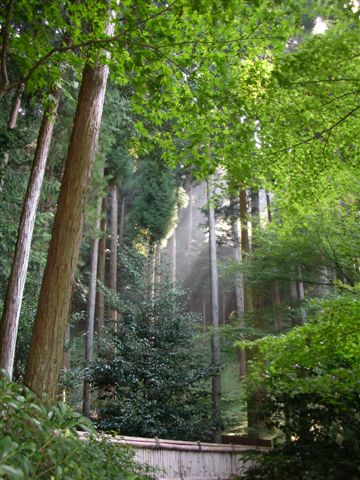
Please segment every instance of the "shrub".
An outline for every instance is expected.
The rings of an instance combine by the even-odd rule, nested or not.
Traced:
[[[259,354],[248,380],[249,391],[261,391],[263,404],[262,412],[268,419],[269,425],[283,432],[283,443],[267,455],[263,456],[259,463],[247,473],[246,479],[265,479],[270,478],[277,480],[292,478],[311,480],[348,480],[360,478],[360,354],[358,346],[360,341],[360,300],[355,289],[352,294],[342,296],[324,301],[320,304],[321,310],[314,320],[280,337],[269,337],[257,342]]]
[[[127,447],[116,445],[106,441],[104,437],[96,435],[89,421],[73,411],[63,403],[48,406],[46,402],[38,401],[34,394],[27,389],[2,377],[0,383],[0,478],[12,480],[19,479],[51,479],[62,480],[117,479],[136,480],[147,477],[149,472],[146,468],[135,463],[133,457],[133,451]],[[84,441],[80,440],[77,432],[79,428],[88,432],[88,440]]]

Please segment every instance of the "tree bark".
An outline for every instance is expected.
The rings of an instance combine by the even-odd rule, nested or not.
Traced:
[[[88,295],[87,322],[87,329],[85,351],[85,366],[89,367],[93,360],[94,331],[95,321],[95,307],[96,293],[97,271],[99,247],[99,237],[97,236],[92,240],[91,263],[91,270]],[[84,382],[83,401],[83,414],[89,417],[90,411],[90,382],[85,378]],[[102,201],[100,197],[98,201],[97,212],[96,229],[97,235],[100,228],[100,221]]]
[[[124,238],[125,226],[126,203],[126,198],[123,194],[121,204],[120,220],[119,235],[119,247],[121,247],[123,243]]]
[[[188,226],[188,230],[187,247],[189,251],[191,250],[192,242],[193,219],[193,186],[191,181],[190,179],[189,192],[189,205]]]
[[[50,398],[55,399],[60,369],[66,324],[69,314],[72,289],[74,282],[80,245],[89,185],[97,144],[108,74],[108,66],[91,66],[87,64],[84,69],[71,138],[52,232],[47,261],[42,283],[37,313],[33,330],[25,377],[25,383],[38,395],[47,394]]]
[[[71,366],[71,356],[70,351],[68,347],[68,343],[70,342],[71,338],[71,328],[70,323],[67,323],[65,333],[63,354],[62,367],[63,370],[66,371],[70,370]],[[65,404],[67,393],[66,388],[65,385],[61,393],[61,399]]]
[[[54,117],[57,112],[60,95],[59,90],[53,94],[54,100],[44,113],[38,137],[37,145],[32,166],[29,182],[22,209],[14,257],[6,294],[4,308],[0,326],[0,369],[5,369],[12,378],[16,341],[21,307],[30,253],[31,244],[39,200],[53,131],[54,121]]]
[[[15,100],[10,116],[8,123],[8,130],[12,130],[16,128],[18,116],[21,104],[21,99],[24,86],[21,84],[17,92]],[[1,163],[0,170],[0,194],[4,188],[6,168],[9,162],[10,158],[10,152],[5,152]]]
[[[301,267],[299,267],[299,280],[297,283],[297,289],[298,301],[300,306],[301,320],[301,324],[305,324],[307,320],[307,317],[306,312],[302,304],[303,304],[304,298],[305,300],[304,286],[302,279],[302,274]]]
[[[155,244],[151,243],[149,247],[148,257],[147,272],[147,298],[153,302],[154,298],[155,290]]]
[[[252,252],[257,248],[258,244],[258,240],[256,237],[256,227],[258,227],[260,223],[260,205],[259,190],[251,189],[251,223],[252,227],[251,236],[251,246],[250,248]],[[255,326],[259,328],[263,328],[264,318],[263,312],[264,306],[264,300],[262,290],[256,287],[252,289],[252,308],[255,313]]]
[[[116,185],[112,185],[111,190],[111,227],[110,250],[109,287],[116,295],[117,291],[117,266],[118,244],[118,190]],[[110,307],[110,312],[109,316],[112,327],[115,331],[115,329],[117,318],[117,311],[112,307]]]
[[[176,228],[173,233],[173,235],[170,240],[170,245],[171,263],[170,267],[171,269],[171,281],[173,285],[175,284],[176,280],[176,235]]]
[[[212,393],[213,415],[213,419],[215,427],[214,434],[214,442],[221,443],[221,386],[220,369],[221,365],[220,350],[219,321],[219,298],[218,275],[217,262],[216,239],[216,226],[215,215],[212,197],[213,197],[213,179],[209,178],[207,191],[208,197],[209,242],[210,273],[211,291],[211,314],[213,331],[211,343],[212,347],[212,364],[214,371],[212,378]]]
[[[106,198],[103,198],[102,203],[102,213],[100,225],[101,235],[99,242],[98,264],[97,271],[97,278],[99,282],[103,285],[105,285],[106,252],[106,239],[107,217],[107,202]],[[104,336],[104,322],[105,308],[104,295],[102,291],[97,291],[96,304],[97,335],[98,343],[97,347],[98,353],[102,347],[102,343]]]
[[[276,280],[273,283],[273,302],[275,318],[275,330],[276,332],[280,332],[283,328],[283,324],[280,310],[281,302],[281,297],[279,284]]]
[[[20,109],[21,105],[21,101],[24,88],[24,84],[21,84],[18,89],[16,93],[15,100],[13,106],[8,123],[8,128],[11,130],[16,128],[18,116]]]
[[[282,318],[280,309],[281,303],[281,296],[280,289],[278,281],[274,281],[272,286],[273,290],[272,301],[273,301],[274,313],[275,317],[274,326],[276,332],[280,332],[282,330],[283,326]],[[267,212],[268,222],[271,224],[272,220],[271,201],[269,192],[266,191],[266,198]]]
[[[246,189],[244,189],[239,192],[240,218],[241,228],[241,242],[242,262],[249,253],[250,249],[250,245],[248,228],[247,211],[247,194]],[[245,312],[249,312],[253,310],[252,295],[251,288],[245,285],[244,288],[244,308]]]
[[[155,256],[155,289],[158,294],[159,294],[160,290],[161,276],[161,243],[160,241],[156,243]]]
[[[240,266],[242,261],[242,253],[240,249],[239,229],[237,212],[238,208],[237,202],[235,198],[230,198],[232,210],[231,227],[232,235],[233,257],[235,262]],[[245,329],[245,316],[244,318],[245,311],[244,296],[245,298],[243,276],[242,272],[237,272],[234,281],[235,285],[236,305],[236,311],[239,322],[240,329]],[[245,378],[246,376],[246,349],[239,349],[240,367],[240,379]]]

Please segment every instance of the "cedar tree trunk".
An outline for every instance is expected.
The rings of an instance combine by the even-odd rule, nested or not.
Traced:
[[[97,146],[108,74],[108,66],[91,66],[86,64],[83,73],[71,138],[64,171],[48,254],[32,336],[25,377],[25,383],[38,395],[47,394],[50,398],[55,399],[61,364],[65,330],[69,315],[72,291],[77,265],[89,185]]]
[[[88,295],[87,318],[87,329],[85,351],[85,365],[89,366],[93,360],[94,331],[95,319],[95,311],[96,289],[98,259],[99,245],[99,237],[97,236],[92,240],[91,261],[91,270]],[[89,417],[90,411],[90,384],[85,374],[83,398],[83,414]],[[96,235],[100,227],[100,221],[102,200],[101,197],[98,201],[96,227]]]
[[[53,131],[54,120],[58,107],[60,95],[58,90],[53,96],[53,101],[49,107],[44,113],[42,123],[40,128],[29,182],[22,209],[14,257],[6,294],[4,308],[0,326],[0,369],[6,369],[11,379],[13,371],[16,341],[22,300],[29,260],[30,251],[37,209],[38,205]]]
[[[116,185],[112,185],[111,190],[111,228],[110,251],[109,288],[116,294],[117,292],[117,267],[118,233],[118,190]],[[111,328],[116,329],[117,312],[112,306],[110,309],[110,316]]]
[[[231,224],[233,251],[233,257],[235,262],[239,265],[241,265],[242,259],[242,254],[240,248],[238,217],[236,214],[237,206],[236,199],[231,198],[230,201],[232,208],[232,215]],[[244,315],[245,311],[244,298],[244,284],[242,272],[237,272],[234,279],[236,300],[236,312],[239,319],[239,325],[241,329],[245,328],[245,322]],[[240,380],[246,376],[246,349],[239,349],[240,365]]]
[[[214,371],[212,378],[212,392],[213,418],[215,426],[214,439],[215,443],[221,443],[221,398],[220,365],[221,367],[220,350],[219,323],[219,297],[218,276],[217,263],[216,240],[216,227],[214,207],[212,198],[213,192],[213,179],[211,178],[208,183],[207,194],[208,192],[208,209],[209,231],[209,247],[210,269],[211,295],[211,314],[213,331],[211,344],[212,346],[212,364]]]
[[[106,198],[103,198],[102,203],[102,213],[100,225],[101,235],[99,242],[98,262],[97,273],[97,279],[103,286],[105,283],[106,252],[106,238],[107,216],[107,202]],[[100,351],[102,346],[102,343],[104,335],[104,317],[105,311],[104,296],[103,292],[99,290],[97,293],[96,302],[96,311],[97,329],[98,341],[97,350]]]

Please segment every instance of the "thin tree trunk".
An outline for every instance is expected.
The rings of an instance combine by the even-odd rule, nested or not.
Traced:
[[[148,259],[147,272],[147,295],[148,299],[152,301],[153,303],[155,291],[155,244],[151,243],[149,247]]]
[[[17,92],[15,100],[10,116],[8,123],[8,130],[12,130],[16,128],[18,116],[21,104],[21,99],[24,86],[21,84]],[[10,160],[10,153],[5,151],[0,167],[0,194],[4,188],[6,168]]]
[[[117,289],[117,269],[118,235],[118,190],[116,185],[112,185],[111,190],[111,228],[110,251],[109,287],[116,295]],[[112,307],[110,307],[110,321],[113,329],[116,330],[117,311]]]
[[[218,276],[217,263],[216,240],[216,226],[215,215],[212,197],[213,197],[213,179],[211,178],[208,183],[208,209],[209,231],[209,247],[210,269],[211,293],[211,312],[213,332],[212,335],[212,364],[214,371],[212,378],[212,392],[213,414],[213,419],[215,427],[214,436],[214,441],[221,444],[221,388],[220,369],[221,365],[220,350],[219,321],[219,297]]]
[[[67,323],[66,329],[65,332],[64,344],[66,348],[64,348],[63,359],[63,369],[66,370],[70,370],[71,364],[71,357],[70,352],[68,348],[68,343],[70,342],[71,338],[71,328],[70,323]]]
[[[5,300],[4,308],[0,326],[0,369],[5,369],[8,373],[12,378],[16,342],[20,313],[25,283],[29,260],[31,244],[35,222],[37,208],[38,206],[53,130],[54,122],[54,117],[57,112],[60,95],[58,90],[54,95],[54,101],[51,105],[44,113],[42,123],[40,129],[29,182],[22,209],[15,252]]]
[[[272,297],[275,317],[274,327],[276,332],[280,332],[283,328],[283,324],[282,319],[280,308],[281,304],[281,296],[280,289],[278,281],[274,281],[272,287],[273,289],[273,293]],[[267,212],[268,222],[271,223],[272,221],[272,217],[271,204],[269,192],[266,191],[266,198]]]
[[[227,297],[225,292],[223,290],[222,295],[222,324],[225,325],[226,325],[226,307]]]
[[[207,300],[203,299],[203,324],[204,334],[206,331],[206,322],[207,324],[206,319],[206,301]]]
[[[299,276],[300,280],[297,283],[297,287],[298,301],[300,305],[301,320],[301,324],[305,324],[307,320],[306,310],[305,309],[302,304],[303,304],[304,298],[305,300],[304,286],[302,279],[302,275],[301,266],[299,269]]]
[[[96,291],[97,271],[99,247],[99,238],[97,235],[92,241],[91,264],[91,270],[88,295],[87,322],[87,328],[85,352],[85,366],[89,367],[93,360],[94,331],[95,321],[95,309]],[[91,391],[89,382],[85,375],[83,397],[83,414],[89,417],[90,411],[90,393]],[[96,227],[96,236],[100,228],[100,221],[102,201],[100,197],[98,201]]]
[[[270,195],[268,191],[266,191],[266,199],[267,211],[268,221],[270,222],[272,221],[272,217],[271,204]]]
[[[275,312],[275,332],[279,332],[283,329],[283,325],[282,320],[280,309],[281,305],[281,296],[280,291],[279,284],[276,280],[273,283],[273,304]]]
[[[8,123],[8,128],[11,130],[16,128],[18,116],[21,106],[21,102],[22,96],[24,89],[24,84],[20,84],[20,85],[16,93],[15,100],[13,105]]]
[[[251,223],[252,227],[251,236],[251,251],[253,251],[257,248],[258,244],[258,240],[256,237],[256,227],[258,227],[260,223],[260,207],[259,190],[251,189]],[[256,287],[252,289],[252,308],[255,313],[255,324],[258,328],[262,328],[264,321],[263,311],[264,305],[264,300],[262,290]]]
[[[119,233],[119,247],[121,247],[123,243],[125,227],[125,223],[126,205],[126,198],[123,194],[122,198],[121,205],[120,222]]]
[[[244,261],[245,257],[249,254],[250,248],[249,234],[248,230],[247,209],[247,193],[245,189],[242,189],[239,194],[240,213],[241,233],[241,243],[242,261]],[[253,310],[252,297],[251,287],[244,285],[244,308],[245,312],[249,312]]]
[[[155,282],[156,292],[158,293],[160,292],[161,274],[161,242],[157,242],[156,246],[155,255]]]
[[[59,198],[39,300],[37,314],[35,320],[24,382],[38,395],[45,393],[51,398],[55,399],[60,369],[65,331],[70,309],[72,289],[74,282],[83,227],[85,208],[87,203],[88,191],[97,144],[108,74],[108,66],[91,66],[87,64],[84,69],[71,138]],[[109,27],[107,33],[112,34]]]
[[[232,233],[233,255],[234,260],[240,267],[242,260],[242,253],[240,247],[238,218],[236,211],[238,207],[237,204],[236,199],[232,198],[230,199],[232,210],[232,217],[231,221]],[[235,282],[236,307],[236,312],[239,319],[239,325],[242,330],[246,327],[245,322],[244,287],[243,275],[241,271],[235,274],[234,284]],[[246,364],[247,362],[245,349],[239,349],[240,365],[240,379],[245,378],[246,376]]]
[[[171,264],[170,266],[171,270],[171,281],[173,285],[175,284],[176,280],[176,228],[173,233],[173,235],[170,240],[170,241]]]
[[[71,367],[71,356],[70,351],[68,347],[68,343],[70,342],[71,336],[71,330],[70,323],[67,323],[66,330],[65,329],[64,348],[63,352],[62,369],[65,371],[69,371]],[[66,400],[67,393],[66,391],[66,387],[64,386],[61,394],[62,400],[65,404]]]
[[[190,179],[189,194],[189,205],[188,226],[188,232],[187,247],[190,252],[191,249],[192,241],[193,221],[193,186],[191,181]]]
[[[107,217],[107,202],[106,198],[103,198],[102,203],[102,210],[100,226],[101,234],[99,241],[98,266],[97,271],[97,279],[103,286],[105,283],[106,252],[106,239]],[[101,349],[104,336],[104,322],[105,308],[104,295],[102,291],[98,290],[96,300],[96,309],[97,331],[97,335],[98,343],[97,347],[98,353]]]

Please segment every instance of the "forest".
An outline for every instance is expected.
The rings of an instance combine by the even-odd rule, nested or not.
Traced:
[[[0,479],[152,479],[154,473],[134,461],[132,450],[109,443],[106,434],[220,443],[229,436],[268,440],[272,447],[265,453],[253,453],[251,466],[241,479],[360,480],[360,114],[360,1],[349,0],[0,0]],[[87,431],[88,441],[79,441],[78,430]]]

